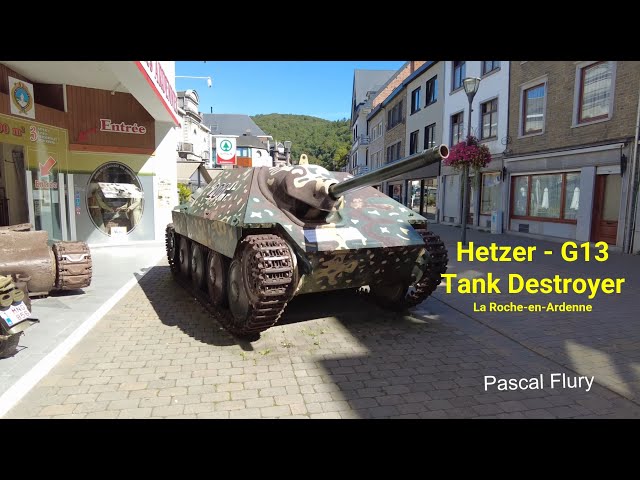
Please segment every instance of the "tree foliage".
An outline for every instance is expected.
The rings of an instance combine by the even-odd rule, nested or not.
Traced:
[[[272,136],[275,142],[292,141],[292,162],[296,164],[302,153],[306,154],[310,163],[321,165],[329,170],[336,171],[346,166],[351,146],[351,131],[348,119],[333,121],[311,116],[273,113],[275,114],[257,115],[252,118],[257,125],[266,133]]]

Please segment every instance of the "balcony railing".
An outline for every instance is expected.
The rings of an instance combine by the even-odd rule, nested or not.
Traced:
[[[354,176],[359,176],[367,173],[370,171],[369,166],[363,165],[358,165],[354,170]]]
[[[352,145],[352,149],[357,147],[361,145],[369,145],[370,141],[370,137],[367,135],[359,135],[354,141]]]

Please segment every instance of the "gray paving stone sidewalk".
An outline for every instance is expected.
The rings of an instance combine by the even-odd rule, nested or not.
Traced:
[[[302,296],[292,301],[280,325],[269,330],[255,343],[238,342],[213,321],[203,308],[172,280],[166,261],[161,261],[140,282],[5,418],[462,418],[640,418],[640,406],[609,388],[594,384],[591,390],[555,389],[512,391],[484,390],[484,375],[508,378],[526,378],[553,373],[574,374],[577,365],[586,368],[576,353],[587,346],[612,360],[613,344],[619,351],[623,337],[629,338],[631,320],[623,306],[620,316],[610,306],[606,322],[597,323],[595,311],[586,319],[520,317],[473,318],[465,311],[468,300],[438,293],[407,316],[381,311],[364,300],[342,293]],[[453,239],[460,230],[449,227],[435,226],[446,239]],[[608,265],[629,268],[631,260],[625,257]],[[611,305],[633,305],[632,299],[619,299]],[[617,368],[617,363],[601,362],[598,368]],[[493,237],[502,241],[521,242],[506,236]],[[631,359],[632,347],[626,348],[625,358]],[[470,239],[486,234],[471,232]],[[452,270],[467,267],[452,265]]]

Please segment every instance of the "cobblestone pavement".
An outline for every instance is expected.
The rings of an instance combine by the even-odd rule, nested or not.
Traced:
[[[598,372],[582,372],[597,377],[591,391],[562,389],[512,391],[484,390],[484,375],[509,378],[549,377],[550,372],[572,374],[590,365],[615,367],[618,363],[595,362],[599,354],[611,359],[612,352],[624,352],[620,363],[633,368],[634,353],[631,326],[638,323],[627,310],[634,302],[624,294],[624,301],[605,300],[607,322],[600,321],[601,313],[534,318],[530,316],[479,317],[469,311],[466,296],[437,293],[408,315],[390,314],[346,293],[300,296],[290,303],[280,325],[267,331],[254,343],[238,342],[215,323],[201,306],[174,282],[165,261],[152,268],[118,305],[4,418],[489,418],[537,418],[640,417],[640,405],[603,386]],[[451,242],[460,230],[436,227]],[[621,258],[610,265],[629,268],[628,257]],[[524,239],[485,237],[494,241],[519,242]],[[470,231],[469,240],[486,235]],[[612,309],[624,305],[620,318]],[[452,261],[452,271],[462,268]],[[598,353],[583,356],[590,349]]]
[[[549,242],[511,235],[496,235],[470,230],[466,238],[478,245],[488,245],[492,242],[502,245],[537,245],[532,263],[477,262],[456,262],[456,251],[461,229],[434,225],[433,230],[444,238],[450,253],[449,273],[457,273],[467,278],[484,277],[490,271],[501,281],[502,294],[473,295],[447,294],[441,287],[435,297],[504,334],[532,350],[583,375],[594,375],[597,382],[640,404],[640,261],[640,256],[611,253],[606,262],[564,262],[560,254],[562,243]],[[621,294],[599,294],[590,301],[587,294],[506,294],[509,273],[518,273],[526,278],[552,277],[557,274],[564,278],[625,278]],[[545,312],[532,314],[526,311],[521,313],[473,312],[473,302],[488,304],[492,301],[502,303],[540,304],[545,306],[548,302],[592,305],[592,312]],[[543,250],[553,250],[553,255],[544,255]]]

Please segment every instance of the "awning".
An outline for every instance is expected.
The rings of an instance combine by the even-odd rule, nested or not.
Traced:
[[[188,184],[192,176],[201,164],[200,162],[177,162],[177,183]]]

